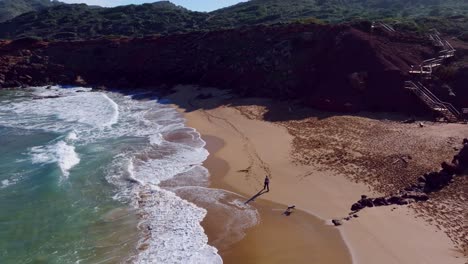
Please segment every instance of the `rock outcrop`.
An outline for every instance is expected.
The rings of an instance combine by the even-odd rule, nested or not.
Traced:
[[[30,39],[0,42],[0,87],[11,87],[54,84],[73,85],[84,85],[125,89],[141,88],[167,90],[177,84],[191,84],[229,89],[241,95],[270,97],[282,99],[299,99],[306,105],[327,110],[340,111],[354,111],[365,110],[378,111],[423,112],[427,109],[403,87],[410,66],[430,56],[434,51],[430,43],[423,38],[403,33],[371,32],[368,22],[356,25],[333,25],[295,24],[268,26],[257,26],[237,29],[140,38],[136,39],[120,38],[64,42],[47,42]]]

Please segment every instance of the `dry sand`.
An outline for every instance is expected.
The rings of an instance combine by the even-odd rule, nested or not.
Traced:
[[[354,116],[337,117],[325,115],[314,118],[300,117],[312,115],[282,104],[260,99],[236,99],[215,89],[199,89],[191,87],[184,87],[170,97],[185,114],[189,126],[196,128],[209,141],[217,141],[213,137],[222,139],[222,145],[206,164],[213,176],[215,187],[221,187],[249,197],[262,188],[263,179],[266,174],[271,175],[271,191],[254,201],[262,220],[258,226],[249,230],[246,237],[240,242],[220,251],[226,263],[341,263],[315,259],[320,253],[319,246],[334,247],[331,252],[345,258],[352,258],[354,263],[431,263],[438,264],[465,263],[467,259],[463,256],[454,233],[445,233],[427,222],[424,217],[416,218],[415,206],[370,208],[360,212],[359,216],[338,228],[348,248],[344,248],[328,229],[321,229],[320,234],[332,236],[324,242],[309,240],[316,235],[312,230],[333,218],[347,216],[351,204],[358,200],[361,194],[377,195],[391,192],[407,183],[403,173],[416,176],[419,172],[437,167],[440,162],[449,157],[453,151],[441,151],[449,147],[441,143],[450,140],[453,145],[467,133],[466,127],[451,126],[449,134],[440,133],[447,130],[440,126],[433,125],[423,132],[401,127],[401,122]],[[293,204],[311,216],[301,212],[286,217],[273,213],[275,208],[283,208]],[[395,180],[381,180],[387,173],[399,173]],[[397,160],[409,158],[418,162],[403,165]],[[463,231],[466,220],[462,214],[461,219],[456,219]],[[197,97],[200,93],[215,95],[204,99]],[[223,170],[216,167],[218,163],[225,163]],[[205,223],[209,237],[211,224]],[[289,116],[284,113],[294,113],[295,121]],[[461,208],[466,210],[466,203],[461,203]],[[276,114],[273,105],[278,105]],[[275,121],[267,123],[264,119]]]

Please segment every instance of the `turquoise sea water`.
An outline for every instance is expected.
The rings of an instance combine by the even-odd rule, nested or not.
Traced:
[[[59,129],[41,129],[41,123],[60,123],[60,119],[53,115],[48,116],[41,113],[34,113],[35,108],[30,108],[30,116],[23,118],[11,111],[11,102],[25,103],[31,100],[31,93],[14,91],[3,91],[0,96],[0,105],[2,106],[0,132],[0,217],[0,263],[74,263],[80,260],[84,263],[97,263],[103,260],[116,260],[128,257],[135,247],[138,240],[135,214],[127,209],[128,205],[112,198],[118,190],[105,179],[107,166],[117,153],[112,150],[128,143],[120,139],[108,139],[86,144],[76,144],[74,152],[79,154],[80,163],[71,168],[67,179],[56,159],[67,159],[70,152],[54,153],[57,144],[67,137],[67,131]],[[121,212],[118,218],[113,216],[116,212]]]
[[[53,163],[38,165],[31,162],[27,153],[30,148],[39,145],[45,145],[61,136],[57,134],[6,128],[0,128],[0,149],[3,154],[0,160],[0,179],[3,183],[0,192],[0,257],[3,263],[73,263],[80,260],[98,261],[105,258],[107,253],[112,253],[113,258],[126,257],[115,253],[121,250],[128,251],[133,248],[137,238],[136,229],[131,227],[137,218],[131,214],[126,215],[125,219],[106,219],[106,214],[125,205],[112,199],[113,188],[105,180],[103,175],[102,164],[109,162],[110,157],[109,153],[96,152],[89,148],[84,147],[78,149],[83,163],[73,169],[72,175],[67,182],[60,182],[61,172],[57,165]],[[135,234],[114,234],[115,225],[119,225]]]
[[[93,91],[87,88],[36,87],[20,90],[0,91],[0,264],[39,263],[183,263],[191,264],[223,263],[216,248],[208,244],[208,239],[201,224],[207,212],[203,207],[210,207],[228,216],[230,220],[219,224],[227,232],[222,236],[241,239],[243,230],[256,223],[257,215],[255,209],[245,205],[237,195],[225,191],[207,188],[209,174],[202,164],[209,154],[204,147],[205,143],[194,129],[186,127],[184,117],[171,106],[160,103],[152,94],[126,95],[115,92]]]

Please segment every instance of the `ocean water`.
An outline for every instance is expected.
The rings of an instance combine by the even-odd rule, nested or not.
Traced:
[[[216,247],[208,245],[208,238],[200,224],[208,212],[203,206],[222,211],[232,219],[226,223],[226,234],[220,235],[238,240],[242,238],[244,230],[257,222],[258,216],[255,209],[244,205],[238,195],[209,188],[209,172],[201,165],[209,154],[204,147],[205,143],[194,129],[185,126],[183,116],[170,106],[162,103],[148,94],[126,95],[114,92],[93,91],[88,88],[35,87],[21,90],[0,91],[0,263],[223,263]]]

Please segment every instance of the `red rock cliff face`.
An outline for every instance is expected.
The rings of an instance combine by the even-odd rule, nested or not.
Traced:
[[[391,35],[384,32],[369,32],[362,26],[363,30],[346,25],[334,26],[292,24],[273,26],[260,26],[242,29],[186,34],[138,39],[107,39],[77,42],[43,42],[28,40],[0,43],[0,87],[11,87],[23,85],[75,84],[84,82],[88,85],[128,89],[164,86],[169,87],[175,84],[193,84],[230,89],[242,95],[263,96],[285,99],[300,99],[308,105],[329,110],[364,110],[407,111],[414,99],[403,87],[409,67],[430,56],[433,51],[428,43],[421,39],[398,33]]]

